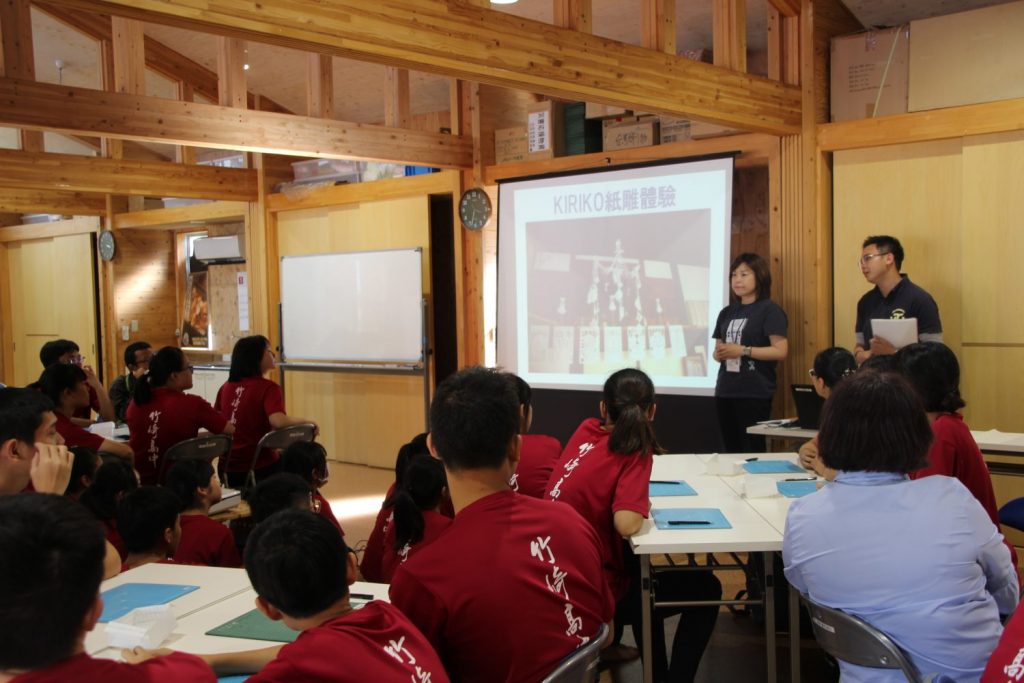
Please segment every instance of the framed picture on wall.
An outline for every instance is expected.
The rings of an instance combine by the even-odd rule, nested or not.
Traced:
[[[192,272],[186,277],[185,300],[185,315],[181,328],[180,346],[186,348],[209,350],[210,346],[210,322],[208,276],[208,272]]]

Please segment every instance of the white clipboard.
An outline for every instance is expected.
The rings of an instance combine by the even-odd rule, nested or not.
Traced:
[[[903,319],[871,319],[873,335],[885,339],[898,349],[918,341],[917,318],[905,318]]]

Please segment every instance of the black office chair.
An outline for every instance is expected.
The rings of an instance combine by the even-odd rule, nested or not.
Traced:
[[[255,465],[264,450],[283,450],[293,443],[299,441],[310,442],[314,440],[317,426],[312,423],[303,423],[274,430],[264,435],[256,446],[245,481],[244,490],[248,490],[255,486]]]
[[[222,457],[230,452],[232,440],[230,436],[225,434],[207,434],[182,441],[172,446],[164,453],[157,479],[158,485],[164,485],[167,471],[180,459],[201,459],[212,463],[215,458]]]
[[[810,613],[815,638],[825,651],[837,659],[851,664],[873,668],[901,670],[909,683],[923,683],[920,674],[909,658],[889,636],[857,617],[817,603],[805,595],[800,595]]]
[[[541,683],[595,683],[598,679],[598,666],[602,645],[608,636],[609,628],[607,624],[603,624],[598,632],[592,639],[563,659],[556,668],[543,679]]]

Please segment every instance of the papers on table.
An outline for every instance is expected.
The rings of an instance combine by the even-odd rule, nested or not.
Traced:
[[[682,530],[701,529],[731,529],[732,526],[719,508],[671,508],[669,509],[656,509],[652,511],[654,522],[658,529]]]
[[[901,319],[871,319],[872,335],[888,340],[896,349],[918,342],[917,318],[903,318]]]
[[[241,491],[226,487],[222,489],[222,500],[211,506],[208,514],[213,515],[234,507],[241,502]]]
[[[104,603],[104,610],[98,622],[104,623],[117,619],[140,607],[146,607],[165,604],[199,588],[195,585],[160,584],[152,583],[126,583],[110,589],[101,593]]]
[[[685,481],[681,480],[652,480],[649,485],[649,497],[656,497],[683,496],[693,496],[697,495],[696,491]]]
[[[757,461],[744,462],[742,468],[751,474],[770,474],[805,473],[805,471],[797,465],[791,462],[784,460],[755,460]]]

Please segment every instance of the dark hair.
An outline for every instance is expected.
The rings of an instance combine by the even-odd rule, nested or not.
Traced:
[[[323,611],[348,594],[347,573],[347,559],[349,551],[337,530],[329,521],[308,511],[290,509],[281,511],[257,526],[248,538],[244,554],[244,565],[252,586],[258,595],[283,613],[294,618],[305,618]]]
[[[912,344],[900,349],[896,356],[900,371],[916,390],[924,403],[926,411],[952,413],[967,405],[961,396],[959,388],[960,369],[958,361],[953,351],[940,342],[922,342]]]
[[[130,367],[137,364],[135,358],[136,352],[151,348],[151,344],[144,341],[139,341],[128,345],[125,349],[124,354],[124,362],[127,367]]]
[[[898,239],[888,235],[867,236],[862,245],[862,249],[872,245],[876,246],[879,253],[893,253],[895,265],[898,272],[901,269],[904,258],[904,250]]]
[[[395,532],[394,551],[399,551],[407,544],[413,545],[422,540],[425,527],[422,511],[436,508],[440,503],[443,491],[447,484],[446,476],[443,464],[433,457],[416,457],[411,460],[406,470],[403,487],[396,489],[392,498]]]
[[[233,347],[228,382],[237,382],[248,377],[258,377],[262,376],[261,365],[263,356],[270,343],[268,339],[261,335],[255,335],[238,339]]]
[[[35,434],[43,422],[43,414],[55,410],[51,400],[35,389],[6,387],[0,389],[0,444],[12,439],[31,444],[35,443]]]
[[[771,289],[772,279],[769,267],[767,263],[762,257],[755,253],[749,252],[745,252],[734,258],[730,266],[729,271],[730,277],[735,270],[741,265],[745,264],[753,271],[755,278],[755,288],[756,300],[767,299],[771,298]],[[732,293],[730,287],[730,297],[735,300],[735,294]]]
[[[152,399],[152,390],[166,385],[172,373],[183,371],[187,364],[185,356],[180,347],[166,346],[158,350],[151,358],[148,372],[141,378],[136,386],[133,398],[137,405],[144,405]]]
[[[857,368],[856,361],[852,353],[841,347],[831,347],[818,353],[814,358],[813,369],[815,376],[823,380],[826,387],[833,389],[843,379],[853,374]]]
[[[179,499],[169,489],[156,486],[143,486],[129,493],[118,503],[117,520],[117,528],[123,540],[126,553],[137,553],[151,552],[161,543],[165,529],[174,529],[179,513]]]
[[[611,452],[626,455],[637,453],[646,454],[664,452],[657,440],[647,413],[655,403],[655,391],[653,383],[645,373],[637,369],[627,368],[613,373],[604,383],[603,398],[608,417],[613,422],[614,426],[608,442],[608,448]]]
[[[512,373],[507,373],[508,378],[510,379],[517,394],[521,411],[521,431],[525,434],[526,420],[529,415],[531,410],[532,390],[529,384],[519,376]]]
[[[311,494],[310,486],[299,476],[289,473],[278,473],[267,478],[260,482],[248,492],[246,499],[250,507],[253,521],[258,524],[267,519],[275,513],[287,509],[296,508],[299,504],[304,502],[308,505]]]
[[[519,432],[520,423],[517,398],[512,385],[503,373],[496,370],[475,366],[461,370],[445,379],[437,388],[430,409],[431,440],[446,467],[453,470],[497,468],[506,460],[510,444]]]
[[[61,405],[61,398],[64,390],[73,391],[77,385],[87,381],[87,377],[83,369],[77,365],[57,363],[49,366],[42,372],[35,386],[57,406]]]
[[[394,504],[394,497],[404,484],[405,476],[409,463],[414,459],[421,457],[432,457],[427,444],[427,433],[421,433],[412,438],[409,442],[401,446],[396,457],[395,472],[395,483],[391,495],[385,498],[382,507],[391,508]]]
[[[869,371],[899,373],[899,366],[895,355],[891,354],[873,355],[866,359],[859,367],[858,372],[863,371]]]
[[[82,634],[83,620],[96,601],[102,576],[105,551],[104,535],[100,526],[86,511],[72,501],[59,496],[37,493],[0,496],[0,558],[0,629],[4,634],[0,641],[0,669],[41,669],[71,657]]]
[[[214,468],[208,460],[198,458],[178,459],[168,472],[165,486],[180,500],[179,510],[184,511],[197,506],[197,498],[196,489],[209,487],[211,479],[214,474]]]
[[[59,339],[44,343],[40,350],[39,357],[44,369],[59,362],[61,357],[68,353],[75,353],[80,351],[79,346],[75,342],[65,339]]]
[[[93,476],[92,482],[80,497],[79,502],[92,512],[97,519],[104,521],[116,519],[117,515],[117,507],[122,495],[132,492],[138,488],[138,480],[135,474],[131,463],[122,458],[115,456],[104,460]]]
[[[825,465],[835,470],[907,473],[927,466],[927,455],[933,436],[922,402],[912,387],[905,379],[894,373],[864,372],[841,382],[826,401],[822,411],[819,445],[820,456]]]
[[[73,454],[73,460],[69,484],[63,495],[72,496],[83,493],[88,487],[82,480],[87,476],[90,480],[90,485],[100,465],[101,460],[97,452],[84,446],[77,446],[67,449]]]
[[[283,452],[280,459],[281,472],[294,474],[300,477],[312,488],[315,484],[312,478],[313,471],[319,474],[325,474],[327,469],[327,455],[325,447],[321,443],[313,442],[297,441],[290,444]]]

